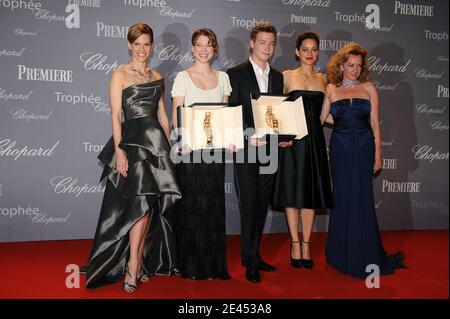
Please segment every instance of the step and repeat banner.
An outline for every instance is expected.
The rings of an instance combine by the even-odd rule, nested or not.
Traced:
[[[318,32],[321,37],[318,70],[326,74],[326,61],[340,48],[350,42],[358,42],[369,50],[372,78],[380,93],[381,123],[383,154],[383,171],[374,181],[375,204],[381,229],[448,229],[449,155],[449,131],[448,114],[449,92],[449,2],[445,0],[365,0],[119,0],[0,0],[0,242],[93,238],[105,185],[98,183],[102,168],[96,157],[111,134],[111,114],[108,99],[108,85],[112,70],[129,61],[126,36],[129,27],[136,22],[147,22],[155,31],[155,45],[150,65],[164,75],[166,87],[165,98],[167,113],[171,114],[170,92],[176,73],[191,65],[190,38],[193,31],[200,27],[211,27],[219,36],[220,52],[213,65],[223,71],[242,62],[249,54],[248,41],[250,29],[260,22],[271,22],[279,29],[278,42],[272,65],[280,70],[295,68],[294,50],[297,33],[308,29]],[[226,196],[228,234],[240,233],[240,223],[231,167],[227,167]],[[284,212],[272,211],[268,215],[265,232],[287,232]],[[327,231],[328,212],[323,211],[316,218],[315,231]],[[325,128],[327,140],[332,131]]]

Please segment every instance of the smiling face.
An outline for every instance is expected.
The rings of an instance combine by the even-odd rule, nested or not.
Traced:
[[[312,65],[316,64],[317,61],[319,57],[319,49],[318,45],[316,41],[312,39],[306,39],[301,43],[300,48],[296,49],[296,54],[301,64]]]
[[[211,41],[208,36],[203,35],[199,35],[195,41],[195,43],[192,47],[192,51],[193,55],[198,62],[203,63],[209,63],[212,58],[214,57],[215,51],[214,47]]]
[[[138,62],[145,63],[147,63],[146,62],[150,56],[152,49],[152,43],[149,35],[147,34],[141,34],[132,44],[128,43],[128,47],[131,53],[131,55],[132,59]]]
[[[362,70],[363,64],[362,56],[358,55],[350,54],[348,57],[347,61],[343,63],[340,67],[341,70],[343,75],[343,79],[350,80],[355,81],[353,80],[358,80]]]
[[[259,32],[256,36],[255,40],[251,39],[250,42],[250,46],[252,50],[252,58],[256,63],[260,64],[264,64],[268,62],[273,55],[275,47],[276,42],[276,38],[273,33],[263,32]]]

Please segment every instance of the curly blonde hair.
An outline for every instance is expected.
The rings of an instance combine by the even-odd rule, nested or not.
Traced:
[[[343,76],[342,72],[340,68],[348,59],[349,55],[357,55],[361,56],[362,60],[362,68],[361,73],[358,79],[361,83],[369,82],[369,65],[367,56],[368,54],[367,50],[360,45],[356,43],[349,43],[343,47],[332,56],[328,63],[327,68],[327,76],[328,82],[333,84],[337,86],[337,87],[341,86]]]

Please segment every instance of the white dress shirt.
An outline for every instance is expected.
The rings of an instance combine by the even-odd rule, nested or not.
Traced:
[[[267,93],[268,91],[268,86],[269,78],[270,66],[268,62],[264,71],[260,66],[255,63],[251,57],[249,59],[253,67],[259,87],[260,93]]]

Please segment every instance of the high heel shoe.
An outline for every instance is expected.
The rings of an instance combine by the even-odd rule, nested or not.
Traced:
[[[130,272],[129,271],[128,266],[127,264],[125,271],[125,277],[123,285],[123,291],[127,293],[132,293],[136,291],[137,287],[137,279],[135,276],[134,280],[135,284],[130,283],[125,281],[126,277],[126,275],[133,279],[133,278]]]
[[[136,278],[141,282],[144,283],[148,281],[149,281],[150,277],[149,275],[144,272],[140,272],[142,273]]]
[[[301,262],[303,267],[308,269],[312,269],[313,267],[313,260],[311,259],[303,259],[303,254],[302,252],[302,257]],[[310,242],[306,242],[302,240],[300,241],[302,242],[300,243],[309,245]],[[302,251],[302,247],[301,245],[301,249]]]
[[[292,245],[294,244],[301,243],[298,241],[291,241],[290,246],[290,262],[292,267],[297,268],[301,268],[302,266],[302,259],[294,259],[292,256]],[[301,252],[301,247],[300,249],[300,254]]]

